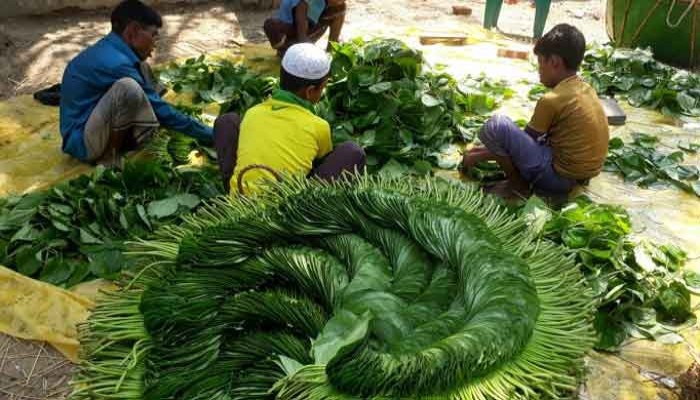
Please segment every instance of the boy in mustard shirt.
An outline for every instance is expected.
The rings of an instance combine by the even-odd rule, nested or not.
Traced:
[[[547,195],[566,195],[579,183],[584,183],[600,173],[607,155],[609,136],[607,119],[596,92],[576,74],[585,54],[585,38],[577,28],[567,24],[559,24],[535,43],[534,52],[538,58],[540,80],[550,91],[539,100],[532,117],[524,131],[506,116],[494,115],[482,128],[479,137],[484,146],[475,148],[463,157],[462,169],[466,171],[480,161],[495,160],[507,174],[507,181],[495,187],[494,192],[504,197],[518,196],[528,196],[532,189]]]
[[[281,89],[275,91],[270,99],[248,110],[242,121],[236,114],[231,113],[220,116],[214,124],[214,141],[225,184],[232,193],[238,193],[239,175],[245,193],[253,192],[261,182],[267,179],[273,180],[284,174],[296,174],[316,177],[323,180],[332,180],[341,176],[343,172],[361,171],[365,165],[364,149],[352,142],[343,143],[333,149],[330,126],[328,122],[315,115],[314,104],[320,100],[329,76],[331,62],[329,56],[321,49],[310,43],[301,43],[290,47],[281,62],[280,83]]]

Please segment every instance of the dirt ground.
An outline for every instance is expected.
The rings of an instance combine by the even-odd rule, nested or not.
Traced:
[[[64,399],[69,392],[68,382],[73,368],[72,364],[47,344],[37,343],[20,340],[4,335],[0,335],[0,400]]]
[[[0,19],[0,99],[30,93],[58,82],[66,65],[80,50],[96,41],[109,31],[109,10],[88,11],[66,10],[44,16]],[[193,56],[245,42],[265,42],[262,23],[272,12],[240,11],[224,1],[212,1],[206,4],[190,5],[173,5],[160,8],[165,23],[153,62],[158,63],[177,58]],[[446,2],[439,0],[348,0],[349,10],[342,39],[352,38],[360,33],[373,32],[386,36],[400,37],[407,27],[438,33],[442,25],[481,24],[485,0],[455,0]],[[0,334],[0,400],[39,399],[64,399],[68,392],[67,384],[72,365],[47,345],[22,341]],[[571,23],[582,29],[589,41],[604,42],[608,40],[604,26],[603,0],[554,0],[548,21],[548,26],[563,22]],[[499,27],[504,33],[527,36],[531,34],[534,11],[528,0],[521,0],[519,4],[503,6]],[[452,15],[452,5],[467,5],[473,9],[473,15],[468,17]]]
[[[109,10],[84,11],[66,10],[51,15],[0,19],[0,99],[34,92],[43,87],[59,82],[67,62],[85,47],[95,42],[109,31]],[[159,8],[164,16],[164,25],[154,60],[156,63],[171,59],[198,55],[204,52],[234,46],[234,41],[265,42],[262,23],[273,11],[241,11],[225,1],[212,1],[207,3],[194,5],[170,5]],[[455,0],[451,1],[433,0],[348,0],[349,10],[342,38],[351,38],[357,33],[381,29],[384,34],[408,26],[435,32],[442,23],[459,24],[481,24],[485,0]],[[607,38],[604,27],[603,0],[554,0],[548,21],[548,27],[564,21],[580,26],[590,41],[606,42]],[[504,32],[521,35],[531,35],[534,12],[529,0],[521,0],[517,5],[504,5],[499,26]],[[469,17],[451,15],[453,4],[467,5],[473,9],[473,15]]]

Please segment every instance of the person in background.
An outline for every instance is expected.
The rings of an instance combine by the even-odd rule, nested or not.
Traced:
[[[294,44],[306,42],[316,43],[323,35],[330,27],[329,40],[329,50],[331,42],[338,42],[340,37],[345,18],[346,7],[345,0],[282,0],[277,16],[266,20],[263,27],[273,49],[277,50],[279,56],[282,57],[287,49]]]
[[[462,167],[465,172],[483,160],[495,160],[507,174],[507,181],[495,188],[495,192],[505,197],[516,195],[528,196],[533,189],[547,195],[566,195],[578,184],[584,184],[601,171],[608,152],[609,130],[606,116],[595,90],[580,78],[577,73],[583,59],[586,45],[584,35],[576,28],[567,24],[559,24],[535,43],[534,51],[538,59],[540,82],[551,90],[538,101],[531,119],[523,132],[509,117],[497,115],[488,120],[480,131],[479,138],[484,146],[472,149],[463,158]]]
[[[255,191],[264,180],[277,179],[285,174],[308,176],[328,181],[340,178],[344,172],[363,171],[365,164],[365,154],[362,148],[353,142],[342,143],[333,149],[330,124],[315,114],[314,105],[321,99],[330,71],[331,58],[321,49],[310,43],[291,45],[282,60],[280,75],[280,89],[274,92],[270,99],[248,110],[242,120],[234,113],[223,114],[214,123],[214,141],[219,164],[225,184],[230,184],[230,193],[248,194]]]
[[[551,0],[530,0],[531,6],[536,8],[535,15],[535,19],[533,29],[533,38],[538,39],[542,36],[550,9],[551,4]],[[488,29],[497,28],[500,13],[504,0],[486,0],[483,26]],[[521,0],[505,0],[506,4],[517,4]]]
[[[84,50],[69,63],[63,75],[60,94],[60,129],[63,140],[62,150],[81,161],[120,165],[122,152],[136,148],[152,135],[156,128],[161,125],[207,142],[212,140],[213,132],[211,128],[179,112],[161,99],[150,68],[145,60],[152,54],[162,22],[161,16],[154,10],[137,0],[125,0],[116,6],[111,15],[112,31],[92,46]]]

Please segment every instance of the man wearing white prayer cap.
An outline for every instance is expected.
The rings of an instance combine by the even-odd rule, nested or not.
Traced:
[[[326,30],[330,28],[329,39],[329,50],[331,42],[338,42],[345,18],[346,6],[345,0],[282,0],[276,16],[266,20],[263,27],[272,47],[278,51],[278,55],[283,56],[285,51],[293,44],[306,42],[315,43],[323,36]]]
[[[287,51],[281,63],[280,86],[268,100],[248,110],[242,120],[234,113],[223,114],[214,123],[214,138],[219,164],[225,184],[232,194],[253,192],[266,180],[273,180],[289,174],[315,177],[324,180],[333,180],[340,177],[346,172],[363,171],[365,164],[365,155],[363,149],[353,142],[345,142],[333,149],[330,126],[328,122],[316,115],[314,105],[320,101],[330,73],[331,61],[329,55],[312,43],[302,43],[291,46]]]

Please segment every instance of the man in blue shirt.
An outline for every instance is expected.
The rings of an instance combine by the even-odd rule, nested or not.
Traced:
[[[111,164],[120,162],[120,153],[136,148],[153,133],[159,125],[181,132],[204,141],[212,141],[212,129],[177,111],[163,100],[157,92],[151,72],[145,60],[152,54],[162,19],[156,11],[137,0],[124,0],[114,10],[111,16],[112,32],[90,47],[84,50],[69,63],[64,73],[61,88],[60,115],[60,128],[63,139],[63,151],[83,161]]]
[[[309,42],[315,43],[330,27],[329,43],[338,41],[344,23],[346,7],[345,0],[282,0],[280,6],[277,17],[267,19],[264,24],[264,30],[273,48],[278,51],[278,55],[282,57],[287,49],[296,43]]]

